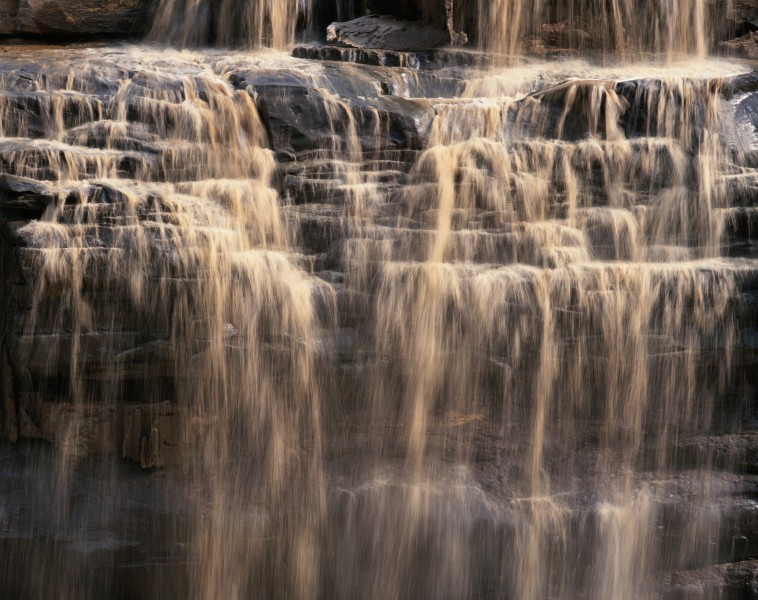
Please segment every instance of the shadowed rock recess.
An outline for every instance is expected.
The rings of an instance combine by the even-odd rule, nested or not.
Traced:
[[[703,58],[704,46],[737,34],[750,37],[751,3],[732,3],[727,22],[709,17],[717,2],[681,0],[673,19],[694,28],[675,39],[666,20],[632,40],[632,2],[601,3],[618,22],[592,43],[576,29],[599,4],[588,0],[562,13],[546,1],[544,23],[514,0],[492,1],[521,24],[510,31],[475,3],[178,2],[156,2],[149,37],[196,48],[181,50],[149,45],[0,46],[0,597],[12,599],[252,598],[605,600],[758,598],[758,71],[752,63]],[[393,9],[392,23],[406,20],[447,42],[465,30],[480,48],[384,49],[318,42],[253,50],[199,48],[206,42],[283,46],[328,16],[348,20]],[[0,0],[0,13],[22,19],[21,3]],[[638,2],[645,19],[663,9],[660,2]],[[28,0],[28,10],[70,4]],[[643,45],[659,54],[638,60]]]
[[[112,36],[132,36],[140,32],[145,26],[149,0],[0,0],[0,35],[17,35],[50,36],[56,38],[91,36],[107,37]]]

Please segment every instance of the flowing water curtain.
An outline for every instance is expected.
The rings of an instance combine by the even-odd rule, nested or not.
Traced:
[[[455,513],[461,530],[432,529],[435,509],[430,497],[444,498],[456,488],[441,457],[472,469],[476,435],[459,428],[463,424],[501,420],[501,437],[516,448],[504,460],[512,465],[507,506],[513,535],[500,538],[503,578],[498,584],[517,598],[563,597],[578,584],[597,598],[636,598],[656,573],[658,560],[678,565],[713,561],[713,549],[700,541],[718,527],[719,514],[709,509],[716,492],[707,468],[697,475],[698,490],[677,555],[667,556],[654,534],[666,477],[652,490],[634,475],[652,461],[661,475],[672,470],[679,439],[709,430],[713,411],[730,377],[738,269],[718,259],[721,247],[718,209],[727,203],[721,190],[728,144],[719,133],[728,117],[715,81],[666,78],[642,85],[592,80],[560,85],[521,102],[481,102],[475,107],[441,106],[433,129],[432,144],[416,161],[401,195],[415,243],[398,243],[383,253],[367,295],[374,298],[373,347],[378,355],[369,422],[391,428],[406,458],[404,501],[395,511],[397,537],[373,534],[371,584],[373,597],[398,597],[413,564],[414,542],[422,538],[450,597],[464,597],[477,575],[476,567],[457,557],[477,554],[470,537],[474,512],[482,509],[470,494]],[[597,495],[586,518],[569,501],[577,474],[594,479],[591,488]],[[571,537],[597,536],[597,543],[587,550],[587,572],[575,576],[576,561],[569,550]],[[726,349],[707,374],[702,367],[716,331]],[[389,491],[372,491],[379,523],[390,509]],[[367,260],[358,252],[348,256],[348,270],[359,271]],[[586,446],[595,437],[600,451],[587,462]],[[493,223],[487,232],[479,230],[483,211]],[[628,132],[621,124],[621,114],[631,114]],[[376,435],[375,447],[390,443]]]
[[[150,381],[151,374],[138,367],[140,347],[130,349],[137,327],[155,337],[165,359],[154,360],[152,367],[174,376],[173,393],[192,422],[212,423],[203,438],[190,440],[197,453],[187,473],[188,496],[200,495],[204,513],[176,534],[190,541],[192,556],[205,567],[187,573],[195,598],[229,598],[246,586],[272,585],[286,597],[307,597],[319,584],[317,543],[323,518],[319,386],[312,378],[316,368],[313,338],[319,322],[316,305],[329,315],[331,307],[330,289],[311,280],[293,252],[279,196],[272,186],[276,167],[273,152],[266,148],[266,133],[252,98],[206,68],[179,77],[143,62],[140,74],[121,83],[110,100],[77,93],[77,116],[68,115],[68,130],[61,119],[66,94],[43,94],[39,104],[43,140],[10,153],[17,176],[48,178],[47,185],[58,195],[40,219],[29,222],[21,233],[29,244],[25,257],[40,275],[31,286],[31,306],[21,327],[20,363],[32,365],[62,381],[58,394],[70,401],[70,409],[56,441],[62,456],[54,490],[60,498],[62,522],[68,518],[71,478],[76,462],[90,451],[87,415],[99,402],[113,406],[128,396],[123,382],[133,379]],[[152,129],[160,139],[153,154],[119,151],[119,136]],[[6,107],[19,138],[29,133],[18,107]],[[269,576],[261,565],[267,551],[278,557],[280,573]],[[98,137],[105,149],[90,149],[84,144]],[[45,91],[56,83],[40,78],[34,83]],[[190,427],[177,433],[180,440],[194,436]]]
[[[702,57],[706,55],[714,14],[726,15],[728,10],[718,10],[707,0],[575,0],[565,3],[548,0],[477,0],[475,21],[480,44],[484,49],[512,57],[523,52],[527,43],[547,37],[563,47],[598,50],[615,54],[654,52],[669,56],[679,53],[693,54]],[[310,19],[315,8],[313,0],[161,0],[155,13],[149,39],[189,46],[209,43],[231,46],[283,48],[294,41],[299,18]],[[464,28],[468,27],[470,0],[452,4],[443,0],[419,0],[420,16],[426,20],[437,19],[448,10],[454,11]]]
[[[516,56],[523,52],[529,42],[548,38],[561,47],[597,50],[610,54],[617,58],[625,54],[660,53],[670,57],[676,54],[693,54],[699,57],[706,56],[715,13],[720,12],[719,18],[723,18],[729,10],[718,11],[709,0],[574,0],[567,2],[508,0],[480,0],[477,5],[477,26],[480,44],[484,49],[508,56]],[[729,0],[725,0],[728,9]]]
[[[283,48],[294,41],[298,19],[310,10],[311,0],[190,0],[160,0],[148,38],[154,41],[174,43],[183,46],[193,46],[211,43],[223,46],[237,46],[250,47],[267,46],[275,48]]]

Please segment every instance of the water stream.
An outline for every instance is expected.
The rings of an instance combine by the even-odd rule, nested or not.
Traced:
[[[11,372],[18,437],[45,437],[56,446],[41,487],[19,486],[23,506],[15,516],[0,513],[6,540],[47,539],[1,561],[0,573],[15,582],[19,571],[40,570],[44,580],[11,584],[12,597],[371,598],[672,599],[671,574],[733,561],[742,530],[735,516],[738,454],[719,452],[718,436],[748,430],[754,391],[745,380],[745,331],[753,326],[758,254],[732,249],[734,220],[754,212],[755,146],[739,105],[751,67],[705,58],[711,24],[706,0],[665,2],[577,2],[563,8],[568,46],[584,48],[577,24],[596,18],[608,24],[598,45],[619,60],[522,61],[509,67],[449,65],[384,67],[296,58],[282,51],[177,50],[147,45],[12,50],[0,59],[0,174],[28,201],[10,221],[15,248],[3,255],[6,264],[4,356]],[[284,47],[294,39],[302,2],[163,2],[157,10],[152,39],[193,46],[206,44]],[[501,0],[480,5],[479,44],[490,52],[515,55],[541,25],[542,3]],[[143,477],[105,460],[91,489],[84,474],[114,449],[152,471]],[[644,52],[664,57],[652,63],[627,60]]]

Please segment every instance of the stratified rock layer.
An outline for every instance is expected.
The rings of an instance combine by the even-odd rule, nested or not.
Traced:
[[[438,26],[406,21],[400,21],[389,17],[368,16],[344,23],[333,23],[327,30],[327,42],[338,42],[352,47],[404,51],[421,51],[438,47],[450,43],[450,37],[444,29]]]
[[[408,52],[301,45],[289,56],[278,53],[171,52],[140,48],[45,49],[16,47],[3,55],[0,100],[0,287],[3,320],[0,361],[0,465],[0,593],[22,597],[287,597],[631,597],[647,593],[671,597],[749,597],[757,549],[755,395],[758,388],[757,77],[747,68],[722,63],[619,69],[549,63],[506,71],[480,70],[483,61],[462,51]],[[43,578],[27,576],[38,564],[47,569]]]
[[[0,35],[31,35],[61,38],[69,37],[74,39],[84,36],[108,36],[139,37],[146,24],[149,6],[149,0],[110,0],[106,1],[74,0],[4,0],[0,5]]]

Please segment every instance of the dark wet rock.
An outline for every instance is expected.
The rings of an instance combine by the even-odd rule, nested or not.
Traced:
[[[164,403],[126,407],[120,416],[123,421],[123,435],[122,456],[136,462],[143,468],[153,468],[179,465],[186,461],[188,453],[187,440],[189,419],[177,406],[169,402]],[[202,433],[195,430],[195,434]]]
[[[586,81],[578,80],[564,83],[531,94],[521,104],[518,120],[528,128],[534,126],[548,132],[557,138],[568,140],[578,140],[592,135],[604,138],[608,135],[607,126],[608,122],[615,124],[615,120],[605,119],[609,111],[619,112],[616,106],[609,105],[615,101],[607,92],[611,87],[611,82]]]
[[[2,592],[3,598],[53,598],[69,594],[85,600],[184,597],[191,592],[184,584],[186,560],[180,553],[188,537],[180,532],[192,511],[199,509],[198,501],[184,492],[179,480],[151,471],[141,471],[114,459],[94,456],[79,462],[71,482],[71,491],[78,501],[62,516],[57,508],[58,496],[50,490],[58,468],[54,450],[43,444],[28,441],[15,446],[0,441],[0,479],[0,548],[3,572]],[[33,555],[44,561],[45,577],[33,577],[26,567]],[[106,487],[112,494],[113,510],[105,514],[102,510]],[[78,525],[86,522],[86,532]]]
[[[758,2],[755,0],[733,0],[732,5],[732,13],[728,16],[733,19],[735,23],[740,24],[744,26],[751,25],[758,30]]]
[[[312,0],[309,18],[309,24],[313,31],[317,36],[322,38],[327,27],[330,23],[340,21],[348,21],[364,15],[367,10],[365,0]]]
[[[0,344],[0,437],[5,438],[14,443],[18,440],[19,436],[24,437],[29,437],[23,427],[19,430],[19,417],[16,405],[15,394],[13,387],[13,378],[11,369],[5,349]]]
[[[752,206],[728,209],[724,211],[724,225],[726,237],[725,244],[725,252],[728,256],[758,258],[758,205],[758,199],[754,196]]]
[[[448,47],[415,52],[387,50],[368,48],[357,48],[334,45],[310,44],[297,45],[293,50],[294,57],[312,60],[348,62],[367,65],[400,68],[406,68],[423,71],[450,68],[457,68],[480,67],[488,63],[486,57],[464,49]],[[453,78],[459,73],[451,72],[446,72],[438,75]],[[448,94],[436,94],[441,97]],[[426,76],[432,76],[431,72]]]
[[[423,16],[421,2],[417,0],[366,0],[366,5],[369,11],[375,14],[382,15],[392,15],[400,19],[409,20],[420,20]],[[426,4],[431,4],[427,1]]]
[[[672,576],[671,585],[666,596],[674,600],[690,600],[694,598],[718,598],[722,600],[752,600],[758,598],[758,561],[754,560],[738,562],[713,566],[698,570],[677,572]]]
[[[0,5],[0,34],[13,35],[59,36],[101,36],[110,35],[137,36],[144,27],[149,5],[149,0],[109,0],[105,1],[81,0],[4,0]]]
[[[758,59],[758,31],[751,31],[743,36],[726,41],[720,42],[719,47],[721,51],[729,55],[741,58],[745,58],[753,60]]]
[[[50,197],[52,194],[51,188],[44,183],[32,179],[14,176],[7,174],[0,174],[0,193],[5,198],[16,196],[26,196],[28,195],[40,197]]]
[[[14,518],[29,498],[43,503],[35,484],[0,462],[0,522],[0,550],[15,579],[0,583],[0,594],[10,589],[22,596],[55,597],[55,591],[19,576],[25,553],[74,579],[70,593],[93,581],[106,597],[186,596],[185,590],[165,589],[153,581],[188,578],[180,563],[191,552],[177,536],[193,529],[176,523],[187,502],[147,507],[137,520],[128,505],[153,500],[143,489],[152,469],[199,464],[191,451],[203,448],[207,424],[193,418],[178,387],[190,384],[206,359],[202,341],[168,329],[167,315],[154,315],[129,298],[128,283],[107,267],[130,259],[116,241],[137,224],[153,236],[156,213],[162,212],[161,242],[144,259],[149,293],[160,284],[169,290],[160,302],[203,319],[202,309],[182,308],[204,275],[170,270],[173,214],[147,180],[166,178],[185,188],[174,200],[191,211],[195,205],[188,192],[204,152],[150,171],[146,168],[161,156],[159,124],[132,108],[155,87],[185,104],[189,96],[176,81],[165,83],[132,73],[135,97],[126,108],[126,122],[113,138],[108,119],[66,119],[55,145],[22,140],[0,146],[0,158],[9,171],[25,168],[17,153],[26,153],[30,177],[0,176],[0,221],[13,235],[0,228],[0,307],[6,316],[0,342],[0,435],[15,440],[46,440],[74,467],[91,468],[96,454],[113,454],[148,471],[130,479],[120,470],[98,474],[118,500],[105,506],[114,521],[90,524],[87,539],[71,542],[48,521]],[[429,144],[429,133],[443,101],[414,97],[433,93],[434,61],[446,61],[447,52],[406,54],[331,48],[315,51],[316,65],[278,56],[282,68],[224,67],[233,86],[255,98],[278,160],[277,181],[281,213],[291,234],[292,259],[314,286],[313,311],[324,326],[296,343],[311,345],[330,387],[323,389],[325,478],[329,518],[324,530],[345,533],[344,522],[355,522],[364,540],[376,526],[375,516],[388,500],[405,507],[409,487],[402,477],[392,481],[392,464],[408,465],[407,435],[396,424],[373,420],[370,383],[385,361],[400,361],[392,349],[383,358],[376,349],[376,307],[385,265],[409,272],[404,284],[413,285],[412,270],[427,260],[438,220],[435,168],[411,169]],[[464,484],[452,488],[466,494],[465,531],[472,538],[475,576],[484,598],[497,582],[518,579],[515,572],[502,573],[506,548],[524,537],[530,484],[516,458],[529,450],[529,432],[504,435],[503,424],[532,412],[526,396],[507,418],[502,414],[504,378],[531,380],[539,375],[538,345],[545,320],[532,306],[537,290],[513,309],[524,316],[523,365],[488,341],[482,345],[476,392],[486,409],[430,413],[427,452],[441,460],[440,470],[466,470]],[[583,228],[560,249],[573,252],[572,240],[586,235],[595,259],[606,261],[588,290],[569,290],[554,312],[555,327],[562,332],[555,373],[572,373],[574,339],[603,325],[593,306],[605,302],[599,279],[616,278],[620,269],[647,269],[622,247],[605,213],[583,214],[586,208],[609,209],[610,201],[602,195],[604,118],[594,131],[590,103],[597,93],[619,94],[631,104],[644,84],[577,81],[540,90],[510,112],[498,113],[506,120],[527,103],[541,106],[548,127],[565,129],[546,133],[574,141],[554,144],[556,161],[538,172],[546,182],[545,227],[568,214],[564,182],[551,172],[557,165],[574,166],[584,196],[573,209]],[[723,488],[707,507],[708,529],[697,539],[719,561],[749,560],[757,550],[754,434],[742,433],[666,442],[672,455],[662,471],[655,440],[644,438],[653,458],[641,457],[639,478],[661,520],[650,523],[657,544],[672,551],[654,566],[662,572],[701,567],[676,549],[691,540],[692,513],[701,510],[702,471],[690,475],[686,469],[724,469],[707,481]],[[556,496],[559,534],[541,547],[551,556],[580,555],[607,546],[609,503],[597,489],[604,410],[604,342],[588,346],[599,367],[566,448],[555,448],[561,440],[546,440],[545,475],[569,492]],[[540,257],[546,243],[538,237],[516,244],[536,224],[534,215],[505,216],[477,196],[470,208],[454,207],[447,258],[450,276],[487,277],[515,261],[525,277],[561,265]],[[91,310],[85,331],[77,333],[65,285],[44,278],[45,233],[28,224],[55,203],[60,227],[71,227],[86,243],[79,291]],[[748,431],[726,426],[749,420],[740,411],[755,389],[756,363],[749,350],[758,313],[753,304],[734,316],[741,328],[734,348],[736,398],[718,398],[717,412],[729,431]],[[510,140],[506,154],[497,154],[504,144],[494,140],[450,174],[457,193],[466,192],[464,180],[473,172],[483,193],[496,183],[497,160],[513,157],[539,161],[547,139]],[[95,179],[86,160],[80,182],[56,180],[50,163],[87,155],[136,161],[125,173],[139,173],[150,195],[137,209],[130,204],[129,181]],[[641,211],[659,189],[674,184],[664,155],[643,154],[664,171],[652,177],[630,168],[620,185],[637,193]],[[430,539],[440,539],[455,501],[445,480],[423,514]],[[724,217],[730,246],[755,235],[748,189],[742,209]],[[723,337],[715,334],[698,341],[693,371],[710,374]],[[683,353],[686,340],[662,338],[653,323],[645,343],[652,356]],[[746,267],[730,302],[743,303],[758,290],[757,269]],[[340,554],[351,545],[325,542],[323,569],[329,575],[351,561]],[[354,473],[366,456],[376,457],[388,474],[380,485],[366,485],[365,473]],[[224,328],[227,357],[249,350],[237,322]],[[570,588],[591,588],[594,576],[583,557],[572,570]],[[445,306],[445,320],[474,311],[467,294]],[[266,342],[266,356],[287,355],[291,343]],[[403,411],[396,378],[387,376],[388,397]],[[633,137],[624,148],[641,157],[649,140]],[[438,560],[441,546],[421,553],[416,568]],[[210,90],[200,85],[192,101],[206,109]],[[510,194],[526,183],[521,170],[501,193]],[[718,274],[721,265],[704,262],[698,274]],[[91,471],[73,470],[76,487],[87,481]],[[25,522],[37,527],[32,543],[22,530]],[[598,153],[582,156],[580,147],[586,139]],[[69,248],[51,250],[65,266]],[[449,107],[477,103],[464,98],[446,101]],[[680,574],[676,590],[688,590],[687,574]],[[557,386],[555,410],[562,411],[562,386]],[[382,63],[388,55],[405,65],[392,68]],[[682,306],[681,318],[686,321],[696,309]],[[199,510],[192,523],[203,523],[208,514]],[[403,84],[414,77],[429,77],[425,83]],[[58,472],[40,467],[43,480]],[[440,69],[459,68],[454,57]],[[468,139],[450,149],[465,152]],[[277,523],[288,523],[287,514],[276,514]],[[78,212],[86,199],[86,219]],[[394,265],[383,257],[401,257]]]
[[[597,39],[592,36],[588,31],[598,31],[592,27],[602,28],[604,23],[588,24],[584,28],[580,28],[566,21],[561,21],[554,23],[546,23],[541,25],[536,33],[524,40],[524,47],[528,54],[538,56],[552,57],[556,58],[573,56],[578,54],[580,49],[584,50],[591,49],[600,45]]]
[[[266,123],[273,148],[280,156],[293,155],[299,152],[331,144],[330,140],[334,135],[323,97],[316,89],[297,83],[282,82],[255,86],[258,108]]]
[[[402,0],[398,2],[390,0],[367,0],[367,6],[370,12],[381,15],[391,15],[402,20],[413,21],[421,20],[426,23],[433,23],[448,30],[450,44],[455,45],[462,45],[468,41],[466,34],[456,32],[456,24],[461,21],[461,16],[467,13],[467,0]]]
[[[758,78],[751,72],[735,79],[735,81],[730,83],[727,89],[733,107],[738,120],[743,126],[743,130],[746,134],[745,145],[750,145],[758,139]],[[758,154],[752,149],[744,153],[743,159],[751,165],[758,164]]]
[[[327,41],[339,43],[358,48],[369,48],[399,51],[419,51],[451,44],[458,45],[466,42],[465,37],[451,37],[447,29],[436,25],[417,22],[402,21],[389,17],[372,15],[363,17],[344,23],[332,23],[327,30]]]
[[[751,59],[756,57],[755,47],[757,39],[752,34],[758,30],[758,2],[754,0],[734,0],[726,5],[722,2],[716,2],[712,4],[710,14],[713,24],[714,51],[731,56]]]
[[[758,475],[758,432],[701,437],[682,444],[679,449],[680,462],[684,466],[689,466],[693,467],[699,464],[710,463],[713,468],[754,475]]]
[[[363,146],[369,149],[400,149],[421,150],[427,147],[429,132],[436,112],[429,101],[417,99],[411,100],[393,96],[380,96],[374,100],[358,99],[352,103],[353,112],[365,133]],[[371,133],[375,128],[383,133],[377,137]]]
[[[415,53],[402,52],[369,48],[356,48],[333,45],[309,44],[307,45],[299,45],[293,48],[293,57],[312,60],[350,62],[360,64],[391,67],[407,67],[418,68],[418,62]]]
[[[339,148],[353,135],[357,135],[363,150],[389,149],[407,149],[416,150],[425,147],[434,112],[430,102],[423,100],[407,100],[399,97],[382,95],[382,85],[390,85],[390,73],[387,69],[342,65],[327,65],[329,90],[324,90],[322,82],[296,71],[268,72],[242,72],[234,75],[235,84],[254,93],[270,135],[272,146],[279,156],[293,156],[301,152],[323,148]]]
[[[363,70],[374,83],[379,82],[378,88],[382,94],[411,98],[436,98],[460,95],[465,88],[466,68],[483,63],[474,53],[449,49],[421,52],[399,52],[371,49],[360,49],[337,46],[301,45],[293,49],[293,56],[304,59],[323,61],[329,70],[338,73],[340,69],[328,66],[330,62],[341,62],[380,68]],[[359,69],[351,73],[361,73]]]
[[[749,232],[751,227],[752,217],[752,212],[751,207],[755,207],[758,202],[758,179],[748,174],[741,176],[735,176],[732,180],[728,182],[728,187],[730,195],[733,199],[733,208],[726,211],[724,215],[728,234],[730,235],[730,244],[735,233],[742,232]],[[757,157],[748,155],[746,162],[749,164],[753,164]],[[740,209],[746,209],[744,212]]]
[[[0,226],[11,221],[21,221],[40,217],[46,208],[54,201],[55,195],[51,188],[44,183],[31,179],[5,174],[0,174]]]

